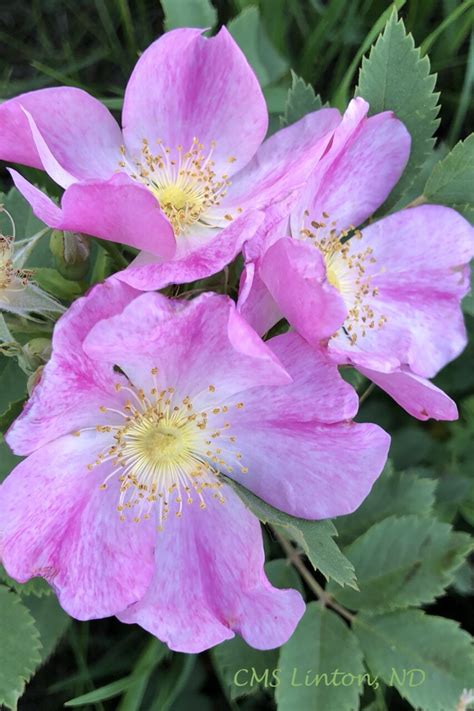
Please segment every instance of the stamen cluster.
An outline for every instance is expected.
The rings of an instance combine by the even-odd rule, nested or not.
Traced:
[[[232,473],[237,466],[243,474],[249,470],[241,464],[242,455],[235,448],[236,437],[228,434],[231,425],[221,417],[230,411],[228,404],[196,410],[189,395],[179,399],[173,387],[160,389],[157,382],[158,368],[153,368],[151,372],[154,384],[148,393],[129,384],[115,383],[116,392],[127,393],[131,397],[124,402],[122,410],[101,406],[101,412],[119,414],[123,419],[125,424],[117,425],[100,424],[95,427],[79,430],[78,435],[86,429],[112,435],[114,441],[87,467],[91,471],[108,461],[115,467],[100,486],[104,490],[112,478],[117,477],[120,482],[118,508],[121,520],[125,522],[127,511],[134,510],[133,521],[139,522],[150,518],[152,507],[157,504],[157,529],[161,531],[173,505],[177,518],[182,515],[184,499],[190,505],[197,496],[201,510],[207,508],[203,493],[209,489],[214,490],[213,497],[223,504],[225,500],[219,490],[223,485],[219,478],[222,472]],[[209,384],[207,392],[214,393],[216,388]],[[240,410],[244,404],[239,402],[234,406]]]
[[[376,259],[373,254],[373,249],[369,246],[359,251],[354,248],[355,240],[359,241],[363,239],[362,231],[351,225],[348,229],[338,230],[336,221],[326,222],[319,222],[315,220],[310,222],[311,228],[304,227],[300,230],[300,234],[316,247],[322,254],[325,261],[328,281],[339,291],[348,305],[348,316],[342,328],[352,345],[356,344],[358,336],[365,337],[368,329],[381,329],[388,320],[383,314],[376,315],[371,300],[379,295],[378,288],[372,286],[372,275],[366,272],[367,264],[376,264]],[[329,213],[323,212],[323,218],[329,220]],[[309,217],[309,212],[305,211],[305,217]]]
[[[231,183],[227,174],[217,175],[215,171],[215,163],[212,158],[216,144],[214,140],[207,155],[202,143],[195,137],[189,150],[185,151],[182,145],[178,145],[175,150],[163,145],[161,139],[156,140],[157,148],[156,152],[152,151],[148,139],[142,139],[141,158],[132,165],[127,161],[125,147],[121,148],[123,158],[119,163],[120,168],[128,168],[133,179],[142,181],[151,190],[158,200],[163,211],[170,222],[176,235],[181,235],[192,225],[198,222],[209,226],[213,225],[213,217],[209,210],[219,206]],[[224,220],[233,220],[232,215],[226,213]],[[228,163],[234,162],[236,158],[228,157]]]

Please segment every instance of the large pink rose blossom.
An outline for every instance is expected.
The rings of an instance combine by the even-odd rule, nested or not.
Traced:
[[[245,58],[225,27],[214,37],[207,40],[199,29],[179,29],[165,34],[142,54],[131,76],[125,94],[121,130],[109,111],[85,91],[70,87],[52,88],[27,93],[0,105],[0,159],[43,169],[65,190],[60,208],[16,171],[10,170],[16,186],[31,204],[37,216],[51,227],[86,233],[126,244],[143,251],[129,268],[119,278],[140,289],[157,289],[171,283],[184,283],[216,273],[231,261],[261,224],[266,207],[284,202],[303,184],[311,168],[324,151],[341,116],[336,109],[323,109],[278,132],[262,145],[269,123],[265,101],[257,80]]]
[[[273,589],[263,572],[264,556],[260,525],[222,475],[237,481],[269,503],[293,515],[316,519],[350,513],[363,501],[385,463],[390,437],[376,425],[352,423],[358,404],[354,390],[343,381],[323,351],[314,351],[298,334],[285,334],[264,343],[240,316],[229,298],[209,293],[189,302],[173,302],[156,293],[142,294],[113,278],[74,303],[58,323],[53,338],[53,354],[25,409],[6,436],[15,453],[27,455],[0,487],[0,558],[8,573],[21,583],[40,574],[53,585],[66,612],[81,620],[114,615],[124,622],[139,624],[178,651],[198,652],[240,633],[251,646],[264,649],[279,646],[290,637],[305,608],[298,591]]]
[[[351,102],[327,152],[318,163],[291,212],[289,220],[280,219],[268,229],[261,229],[256,237],[246,248],[247,263],[241,284],[240,311],[261,334],[283,316],[310,343],[319,348],[325,342],[329,356],[338,364],[351,364],[387,392],[412,415],[420,419],[457,419],[457,410],[454,401],[428,381],[446,364],[460,354],[467,343],[460,302],[469,289],[469,262],[474,253],[474,235],[470,224],[453,209],[435,205],[422,205],[397,212],[359,229],[385,200],[402,173],[409,155],[410,137],[403,125],[389,112],[367,117],[368,104],[360,98]]]

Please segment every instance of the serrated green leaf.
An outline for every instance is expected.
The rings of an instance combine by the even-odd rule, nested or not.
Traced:
[[[41,659],[40,653],[41,645],[38,631],[35,626],[33,618],[27,609],[22,603],[18,595],[4,587],[0,585],[0,624],[1,634],[0,657],[0,705],[4,705],[9,709],[16,709],[17,702],[24,691],[26,682],[30,679]]]
[[[456,707],[463,690],[472,686],[474,663],[471,637],[452,620],[427,615],[420,610],[407,610],[381,615],[357,615],[353,628],[363,650],[372,674],[377,676],[387,684],[396,687],[401,696],[408,700],[413,707],[425,711],[453,711]]]
[[[454,572],[462,563],[467,554],[473,549],[473,542],[469,534],[454,532],[450,525],[436,520],[412,516],[391,517],[374,525],[344,551],[355,567],[360,592],[348,589],[342,590],[331,584],[328,588],[339,602],[350,609],[376,612],[429,603],[439,596],[454,578]]]
[[[252,5],[244,10],[227,24],[228,30],[242,50],[257,76],[261,86],[265,87],[282,77],[288,69],[288,63],[275,48],[270,41],[261,20],[258,7]]]
[[[292,71],[292,85],[288,92],[284,114],[280,118],[280,123],[282,127],[290,125],[301,119],[308,113],[321,109],[323,105],[320,96],[315,94],[313,87],[298,76]]]
[[[263,651],[252,648],[240,637],[236,636],[232,639],[224,642],[214,648],[211,654],[216,671],[231,701],[252,693],[262,688],[271,688],[272,672],[278,665],[278,650],[271,650]],[[279,588],[290,588],[297,589],[300,593],[304,592],[301,580],[295,570],[286,559],[277,559],[265,564],[265,571],[272,585]]]
[[[470,596],[474,595],[474,563],[468,560],[466,560],[460,568],[456,572],[453,583],[453,587],[458,594],[465,596]]]
[[[447,205],[457,210],[474,224],[474,199],[473,195],[474,177],[474,132],[465,140],[459,142],[447,156],[436,164],[426,183],[423,193],[429,202]]]
[[[363,685],[362,678],[364,674],[363,657],[358,641],[347,625],[333,612],[314,602],[308,605],[305,613],[292,637],[281,649],[279,664],[281,675],[276,691],[278,711],[312,711],[319,709],[326,711],[352,711],[359,708],[359,698]],[[362,680],[358,684],[359,675]]]
[[[0,563],[0,583],[4,584],[16,592],[21,595],[28,596],[32,595],[39,597],[50,595],[52,591],[51,587],[48,584],[43,578],[37,577],[33,578],[25,583],[19,583],[9,576],[2,565]]]
[[[338,532],[331,520],[313,521],[293,517],[274,508],[232,480],[227,479],[228,484],[232,487],[247,506],[262,522],[270,524],[278,530],[284,537],[292,539],[300,545],[311,562],[314,568],[319,570],[327,579],[332,579],[340,585],[347,585],[357,589],[356,577],[353,566],[341,552],[334,539]]]
[[[427,57],[421,57],[419,48],[415,48],[413,37],[406,32],[403,20],[398,20],[395,11],[387,23],[383,33],[372,48],[369,57],[363,60],[356,94],[367,100],[370,105],[370,114],[391,110],[405,124],[412,138],[410,158],[406,168],[399,182],[395,187],[381,211],[387,211],[407,193],[434,146],[433,136],[439,124],[437,117],[439,109],[438,102],[439,95],[434,90],[436,77],[430,74],[430,63]]]
[[[42,647],[41,650],[41,663],[45,663],[50,656],[52,655],[71,622],[71,618],[62,610],[56,597],[51,594],[46,596],[38,597],[34,594],[25,596],[22,599],[23,604],[28,608],[35,622],[35,625],[39,632]]]
[[[165,16],[165,30],[168,31],[176,28],[183,27],[212,28],[217,22],[217,12],[209,0],[161,0],[161,4],[163,8]]]
[[[340,545],[346,545],[366,531],[374,524],[394,515],[418,514],[420,516],[425,516],[432,512],[435,501],[436,480],[419,476],[416,469],[405,472],[396,472],[390,462],[386,466],[382,474],[375,483],[369,495],[354,513],[336,519]]]

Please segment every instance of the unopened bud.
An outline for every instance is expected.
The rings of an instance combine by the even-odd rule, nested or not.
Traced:
[[[22,354],[29,371],[34,371],[39,367],[44,365],[49,359],[51,355],[51,340],[44,338],[36,338],[29,341],[23,348],[23,353]]]
[[[90,241],[88,237],[83,234],[65,231],[53,230],[50,240],[50,249],[55,259],[56,266],[61,275],[66,278],[72,280],[78,280],[83,278],[87,272],[90,252]]]

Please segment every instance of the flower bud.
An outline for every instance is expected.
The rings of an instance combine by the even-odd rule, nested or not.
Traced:
[[[89,238],[81,233],[76,233],[65,231],[53,230],[50,240],[50,249],[55,259],[55,263],[58,270],[63,277],[72,280],[78,280],[83,278],[87,272],[89,264],[90,246]]]
[[[49,359],[51,355],[51,340],[43,337],[31,339],[23,348],[22,354],[25,364],[29,371],[34,371],[40,366],[44,365]]]

